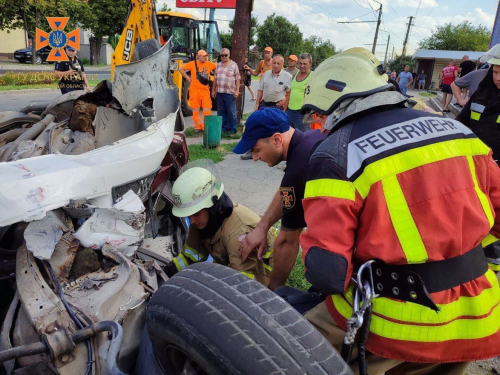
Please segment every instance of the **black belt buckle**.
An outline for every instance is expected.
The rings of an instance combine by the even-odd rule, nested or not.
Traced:
[[[389,265],[377,259],[372,265],[372,269],[374,286],[374,293],[378,294],[379,296],[402,300],[422,305],[428,307],[437,312],[439,309],[430,296],[423,279],[415,272],[409,271],[398,265]]]

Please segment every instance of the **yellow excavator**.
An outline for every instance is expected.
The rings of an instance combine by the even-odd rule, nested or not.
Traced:
[[[113,79],[115,66],[129,63],[154,53],[160,46],[164,44],[172,37],[172,59],[171,70],[174,84],[179,88],[179,94],[183,113],[186,117],[192,115],[192,111],[188,104],[189,83],[180,74],[179,69],[182,65],[196,58],[196,52],[200,49],[206,50],[211,61],[216,61],[222,47],[217,21],[209,21],[199,20],[190,14],[170,11],[166,12],[156,12],[154,0],[131,0],[125,26],[112,56],[111,79]]]

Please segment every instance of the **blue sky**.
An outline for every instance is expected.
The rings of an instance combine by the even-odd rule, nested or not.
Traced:
[[[338,21],[373,21],[377,20],[377,13],[372,10],[377,10],[380,5],[373,0],[254,0],[254,10],[252,14],[257,16],[260,22],[273,13],[283,16],[293,23],[298,25],[305,37],[316,35],[325,39],[329,39],[339,48],[344,49],[359,46],[371,49],[375,32],[376,23],[337,24]],[[498,4],[497,0],[468,1],[460,0],[379,0],[383,5],[383,16],[377,44],[376,53],[381,60],[384,58],[388,36],[390,34],[389,56],[394,46],[395,53],[401,53],[409,16],[416,16],[409,38],[408,52],[413,53],[417,48],[420,40],[431,35],[432,31],[438,26],[449,22],[457,24],[467,20],[476,25],[484,25],[491,29],[493,25]],[[219,22],[219,29],[227,30],[228,21],[234,17],[234,10],[224,9],[215,11],[215,17]],[[204,9],[184,9],[180,11],[191,13],[200,18],[204,17]],[[159,0],[158,7],[165,3],[175,10],[175,0]]]

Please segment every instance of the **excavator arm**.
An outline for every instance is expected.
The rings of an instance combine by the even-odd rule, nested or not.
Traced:
[[[125,26],[123,30],[115,50],[112,56],[111,81],[114,76],[114,70],[117,65],[127,64],[131,62],[134,55],[134,50],[137,43],[150,39],[157,39],[159,42],[159,35],[154,0],[130,0],[129,10]]]

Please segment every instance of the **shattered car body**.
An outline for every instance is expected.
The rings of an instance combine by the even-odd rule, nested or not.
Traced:
[[[158,282],[167,279],[160,266],[179,252],[186,234],[186,222],[171,215],[171,186],[180,169],[187,161],[187,148],[183,132],[184,121],[180,112],[178,89],[170,82],[170,42],[154,53],[137,62],[117,67],[113,84],[103,80],[92,93],[76,91],[61,96],[51,103],[36,103],[19,111],[0,113],[0,255],[3,261],[0,267],[0,287],[4,296],[0,305],[2,321],[0,340],[2,350],[42,341],[49,351],[6,361],[3,365],[6,373],[27,374],[97,374],[120,373],[117,368],[130,371],[134,363],[150,295],[158,288]],[[103,322],[118,322],[124,331],[110,336],[102,332]],[[92,337],[77,334],[93,328]]]

